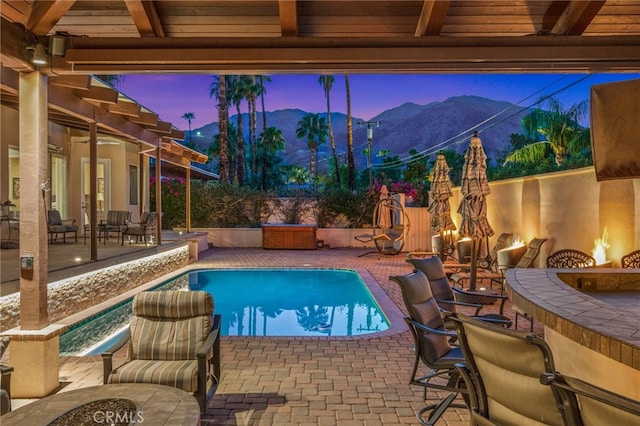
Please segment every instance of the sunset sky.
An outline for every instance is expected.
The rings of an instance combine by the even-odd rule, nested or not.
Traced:
[[[515,74],[504,75],[475,74],[440,75],[436,74],[402,75],[359,74],[350,76],[352,116],[368,120],[388,109],[410,101],[421,105],[444,100],[453,96],[474,95],[526,106],[532,105],[543,96],[552,94],[567,108],[580,101],[589,99],[590,87],[595,84],[640,78],[640,74],[572,74],[537,74],[533,75]],[[132,99],[158,114],[161,120],[170,122],[180,129],[188,129],[187,121],[181,118],[184,113],[193,111],[192,129],[196,129],[217,120],[216,101],[209,96],[213,76],[209,74],[189,75],[174,74],[170,75],[146,74],[142,75],[127,75],[117,88]],[[326,102],[322,88],[318,83],[318,75],[270,75],[272,81],[266,85],[265,107],[267,111],[291,108],[297,108],[309,112],[326,112]],[[342,75],[335,75],[335,82],[331,94],[331,108],[333,112],[346,112],[346,100],[344,79]],[[231,107],[230,114],[235,114],[235,110]]]

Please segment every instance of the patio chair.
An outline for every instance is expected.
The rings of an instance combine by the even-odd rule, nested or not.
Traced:
[[[11,373],[13,372],[14,368],[8,365],[0,364],[0,416],[10,411],[11,411],[11,391],[10,387],[11,381]],[[10,342],[10,336],[5,336],[0,339],[0,359],[3,356],[6,349]]]
[[[456,336],[456,332],[446,331],[439,307],[434,297],[423,273],[419,270],[405,275],[388,277],[400,286],[404,302],[409,315],[404,317],[414,339],[414,352],[415,356],[413,368],[409,384],[422,386],[424,390],[424,399],[427,400],[427,389],[449,391],[448,395],[442,400],[436,403],[428,404],[417,412],[417,417],[421,423],[426,422],[422,415],[430,410],[426,423],[433,424],[438,420],[448,407],[465,407],[467,406],[453,403],[459,393],[465,396],[466,390],[460,380],[460,376],[454,365],[465,362],[460,347],[450,345],[449,339]],[[420,362],[430,370],[426,375],[416,378]],[[446,384],[437,383],[432,379],[446,379]]]
[[[555,373],[552,353],[545,341],[533,334],[493,326],[463,315],[452,318],[458,330],[460,345],[467,362],[458,364],[458,369],[469,390],[469,406],[472,425],[562,425],[565,418],[552,389],[540,383],[540,374],[545,373]]]
[[[476,278],[478,281],[489,280],[491,290],[494,282],[498,284],[502,288],[503,276],[502,272],[498,269],[497,258],[498,251],[507,247],[512,244],[513,234],[509,233],[502,233],[498,238],[495,244],[490,251],[487,257],[478,260],[478,266]],[[464,287],[464,283],[469,281],[471,276],[470,273],[461,271],[451,274],[450,278],[454,283],[459,285],[462,289]]]
[[[219,314],[214,315],[214,301],[210,294],[204,291],[145,291],[137,294],[132,301],[133,318],[125,336],[110,349],[102,353],[104,370],[104,383],[152,383],[172,386],[193,394],[199,404],[201,412],[205,412],[209,401],[215,392],[221,377],[220,354],[220,326],[221,318]],[[127,342],[129,342],[126,362],[114,369],[112,362],[113,354]]]
[[[102,237],[105,245],[110,234],[115,233],[118,240],[119,240],[122,232],[123,232],[131,218],[131,214],[129,211],[109,210],[107,214],[106,220],[101,220],[98,225],[99,237]]]
[[[154,234],[156,227],[156,212],[143,212],[140,218],[140,223],[127,223],[122,233],[122,246],[124,243],[125,236],[136,236],[136,244],[142,236],[145,245],[147,245],[147,237]],[[132,244],[130,240],[128,244]]]
[[[596,260],[590,255],[581,251],[573,249],[563,249],[555,252],[548,256],[546,261],[547,265],[547,268],[590,268],[596,266]]]
[[[458,307],[467,307],[475,309],[474,317],[499,325],[510,327],[512,323],[510,319],[503,315],[504,305],[507,298],[502,296],[487,294],[480,295],[452,287],[449,282],[442,262],[438,256],[431,256],[433,257],[420,259],[416,258],[408,259],[408,263],[416,270],[421,271],[425,276],[432,293],[439,306],[445,311],[453,313],[458,313]],[[489,313],[480,315],[480,312],[485,305],[494,303],[500,301],[500,314]]]
[[[74,235],[75,241],[77,243],[77,236],[78,226],[75,219],[69,219],[63,220],[58,210],[47,210],[47,227],[50,243],[57,241],[58,235],[62,233],[63,243],[66,243],[66,234],[70,233]]]
[[[539,254],[542,246],[547,240],[543,238],[534,238],[528,243],[526,251],[515,266],[515,268],[530,268]],[[522,318],[530,322],[530,332],[533,332],[534,323],[534,319],[521,308],[514,304],[512,308],[515,314],[515,329],[518,329],[518,318]]]
[[[556,372],[555,374],[542,373],[540,380],[542,384],[550,385],[562,401],[562,405],[569,419],[569,424],[583,426],[618,425],[625,425],[640,424],[640,402],[631,399],[573,377],[562,375]]]
[[[640,250],[635,250],[621,257],[621,264],[622,268],[640,268]]]

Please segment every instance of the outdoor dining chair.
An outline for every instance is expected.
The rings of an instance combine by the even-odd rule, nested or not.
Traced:
[[[442,261],[436,256],[421,259],[413,258],[407,260],[410,265],[416,270],[422,271],[427,280],[425,285],[429,285],[437,303],[445,311],[451,313],[458,313],[458,307],[466,307],[474,309],[474,317],[502,326],[510,327],[512,323],[510,319],[503,314],[504,306],[507,296],[495,295],[489,293],[481,295],[468,292],[451,286],[447,277]],[[481,310],[486,305],[491,304],[500,302],[500,313],[495,313],[481,314]]]
[[[596,266],[596,260],[590,255],[581,251],[573,249],[563,249],[555,252],[548,256],[546,262],[547,264],[547,268],[590,268]]]
[[[558,399],[551,388],[540,383],[540,375],[544,373],[555,373],[553,357],[551,350],[545,341],[533,334],[493,326],[461,314],[452,318],[458,330],[460,346],[466,360],[457,366],[469,390],[469,408],[471,416],[470,425],[500,425],[504,426],[541,425],[559,426],[565,424],[565,416]]]
[[[540,378],[541,383],[551,386],[562,402],[563,408],[567,416],[568,425],[585,426],[618,425],[627,425],[640,424],[640,402],[628,398],[579,379],[556,372],[542,374]]]
[[[640,268],[640,250],[635,250],[621,257],[621,264],[622,268]]]
[[[115,233],[118,241],[121,235],[131,218],[131,212],[127,211],[113,210],[109,210],[107,214],[106,220],[101,220],[99,224],[98,223],[99,238],[102,237],[105,245],[110,234]]]
[[[136,239],[136,244],[141,237],[145,245],[147,245],[147,239],[155,232],[156,226],[156,212],[143,212],[140,218],[140,223],[127,223],[122,233],[122,241],[121,245],[124,245],[125,236],[134,236]],[[130,240],[128,244],[132,244]]]
[[[454,332],[447,331],[437,303],[429,287],[426,283],[426,276],[418,270],[408,274],[388,277],[400,286],[405,306],[409,315],[404,317],[414,339],[414,364],[409,384],[424,387],[424,400],[427,401],[427,390],[431,389],[435,391],[449,391],[446,397],[438,402],[428,404],[416,413],[418,420],[423,424],[434,424],[442,415],[448,407],[467,407],[454,401],[459,394],[466,396],[467,391],[461,383],[459,374],[456,368],[456,364],[465,362],[460,347],[450,345],[449,340],[458,335]],[[418,369],[421,362],[429,370],[426,375],[418,377]],[[429,413],[425,420],[424,413]],[[441,384],[443,378],[446,384]]]
[[[133,316],[129,327],[123,338],[108,350],[102,353],[104,372],[104,384],[123,383],[151,383],[172,386],[193,394],[199,404],[201,412],[205,412],[209,401],[213,396],[221,379],[220,350],[220,330],[221,316],[214,313],[214,302],[212,296],[204,291],[157,291],[140,292],[134,296],[132,304]],[[126,362],[119,366],[113,368],[113,353],[129,342]]]

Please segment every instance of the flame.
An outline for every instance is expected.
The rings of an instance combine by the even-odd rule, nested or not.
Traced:
[[[610,247],[610,244],[607,242],[608,236],[607,228],[605,226],[602,237],[595,240],[595,245],[592,251],[592,255],[595,259],[597,265],[603,264],[607,262],[606,255],[606,249]]]
[[[510,246],[506,247],[506,249],[513,249],[521,247],[525,245],[524,241],[519,237],[521,236],[516,236],[514,240],[512,242]]]

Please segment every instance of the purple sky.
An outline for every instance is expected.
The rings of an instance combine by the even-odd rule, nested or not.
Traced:
[[[640,78],[640,74],[597,74],[591,75],[537,74],[533,75],[517,74],[503,75],[475,74],[440,75],[436,74],[380,75],[359,74],[350,76],[352,116],[368,120],[387,109],[409,102],[423,105],[433,102],[442,101],[452,96],[474,95],[526,106],[534,103],[541,97],[570,86],[554,96],[567,108],[576,103],[589,98],[590,87],[595,84]],[[127,75],[118,88],[122,92],[145,107],[159,114],[161,120],[170,122],[179,129],[188,130],[187,121],[181,118],[184,113],[193,111],[192,130],[217,120],[216,102],[209,95],[213,75],[209,74],[189,75],[177,74],[169,75],[145,74],[141,75]],[[326,103],[323,90],[318,83],[318,75],[270,75],[272,81],[266,85],[265,107],[267,111],[290,108],[297,108],[310,112],[326,112]],[[346,99],[343,75],[335,75],[335,81],[331,94],[331,110],[346,113]]]

